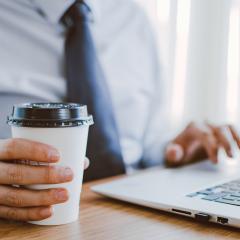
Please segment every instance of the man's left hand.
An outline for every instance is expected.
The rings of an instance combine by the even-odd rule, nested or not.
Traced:
[[[171,166],[176,166],[191,162],[196,160],[209,158],[214,164],[218,162],[217,156],[218,154],[218,149],[221,147],[225,149],[226,153],[231,158],[233,154],[231,150],[231,143],[222,130],[222,127],[218,127],[207,123],[203,124],[190,123],[182,133],[180,134],[167,146],[165,154],[166,163]],[[224,126],[227,127],[234,140],[240,149],[240,139],[236,131],[233,126]]]

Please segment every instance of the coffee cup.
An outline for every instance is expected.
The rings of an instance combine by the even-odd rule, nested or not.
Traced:
[[[84,162],[86,151],[89,127],[89,126],[93,124],[93,119],[91,115],[88,115],[87,106],[74,103],[27,103],[13,106],[12,114],[8,118],[8,123],[11,127],[13,138],[22,138],[40,142],[51,145],[60,151],[60,161],[54,164],[61,166],[67,166],[71,168],[74,174],[74,178],[70,183],[56,184],[50,184],[28,185],[23,187],[36,190],[55,188],[66,188],[69,193],[69,199],[67,202],[59,204],[53,206],[53,215],[47,219],[39,221],[31,221],[30,223],[41,225],[58,225],[70,223],[76,221],[79,216],[79,209],[80,197],[84,168]],[[23,160],[21,164],[39,165],[39,163],[27,160]],[[40,163],[41,165],[45,165],[44,163]]]

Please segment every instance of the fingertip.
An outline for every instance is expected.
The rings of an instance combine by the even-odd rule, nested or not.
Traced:
[[[231,150],[230,149],[226,151],[228,156],[228,157],[233,158],[233,155]]]
[[[167,146],[166,151],[166,155],[167,161],[171,162],[172,163],[177,163],[181,161],[183,159],[184,153],[182,146],[181,146],[178,144],[171,144]]]
[[[39,215],[40,213],[40,215],[43,219],[51,217],[53,213],[53,209],[50,205],[49,207],[47,207],[40,209]]]
[[[217,157],[210,157],[210,159],[213,164],[217,164],[218,162],[218,161]]]
[[[90,164],[90,160],[86,157],[84,163],[84,170],[88,168]]]
[[[58,150],[54,148],[52,148],[48,150],[48,161],[50,162],[54,162],[54,163],[59,161],[60,159],[60,154]]]
[[[52,216],[54,212],[54,210],[52,206],[49,206],[49,210],[50,216]]]
[[[54,192],[55,199],[61,202],[61,203],[64,202],[68,201],[69,199],[69,194],[68,190],[64,188],[59,188],[61,189],[55,189]]]
[[[72,181],[74,177],[74,173],[72,169],[70,167],[66,167],[61,169],[60,167],[61,180],[65,182],[70,182]]]

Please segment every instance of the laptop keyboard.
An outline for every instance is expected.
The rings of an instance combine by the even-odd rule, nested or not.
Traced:
[[[213,187],[204,189],[204,190],[193,193],[187,195],[187,197],[196,198],[194,197],[200,198],[207,201],[212,201],[225,204],[240,206],[240,179],[232,181],[219,185],[217,185]]]

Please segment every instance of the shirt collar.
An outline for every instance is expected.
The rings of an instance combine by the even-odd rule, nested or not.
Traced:
[[[51,0],[53,1],[45,0],[31,0],[31,1],[37,9],[45,15],[51,23],[55,24],[59,23],[59,21],[60,19],[67,10],[74,2],[76,0]],[[96,21],[100,16],[100,5],[98,5],[99,0],[86,0],[86,2],[89,6],[91,9],[93,16],[93,20]]]

